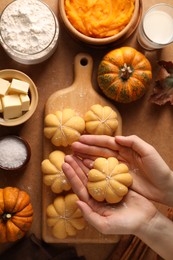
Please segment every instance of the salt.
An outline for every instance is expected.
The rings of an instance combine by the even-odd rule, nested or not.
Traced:
[[[6,137],[1,140],[0,141],[0,166],[11,169],[16,168],[17,168],[23,165],[27,158],[27,150],[25,146],[21,141],[16,138],[12,137]]]

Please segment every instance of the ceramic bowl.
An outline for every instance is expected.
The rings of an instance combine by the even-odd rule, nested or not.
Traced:
[[[25,168],[27,165],[30,159],[31,155],[31,150],[30,146],[27,141],[23,138],[19,136],[15,135],[7,135],[0,138],[0,170],[7,171],[19,171]]]
[[[135,8],[132,16],[129,22],[124,29],[117,34],[109,37],[103,38],[93,38],[85,35],[76,30],[67,18],[64,6],[66,6],[64,4],[65,0],[59,0],[59,10],[61,19],[65,26],[72,36],[77,39],[87,44],[89,44],[95,46],[101,46],[113,43],[118,42],[121,38],[126,37],[127,34],[130,35],[129,31],[133,32],[135,28],[136,30],[137,23],[138,25],[139,18],[140,0],[135,0]]]
[[[34,83],[29,76],[28,76],[24,73],[20,71],[11,69],[7,69],[3,70],[0,70],[0,78],[8,80],[12,80],[13,78],[24,81],[29,83],[30,87],[29,88],[29,93],[28,93],[30,97],[30,107],[28,111],[24,112],[23,112],[22,116],[12,119],[8,119],[8,120],[3,118],[3,113],[0,113],[0,125],[5,126],[16,126],[24,123],[25,122],[32,116],[36,109],[38,104],[38,94],[36,85]]]

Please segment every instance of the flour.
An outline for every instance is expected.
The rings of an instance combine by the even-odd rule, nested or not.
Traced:
[[[47,6],[38,0],[16,0],[6,7],[1,16],[0,27],[2,37],[7,46],[16,51],[25,54],[34,54],[42,51],[51,44],[52,40],[53,40],[56,33],[56,23],[55,18],[53,14]]]

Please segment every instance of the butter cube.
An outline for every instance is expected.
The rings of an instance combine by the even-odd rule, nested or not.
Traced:
[[[22,114],[22,107],[21,102],[19,96],[20,95],[7,95],[3,97],[2,98],[3,114],[4,119],[10,119],[20,117]]]
[[[7,80],[0,78],[0,96],[2,96],[6,95],[10,86],[10,82]]]
[[[3,108],[1,98],[0,100],[0,113],[2,113],[3,112]]]
[[[24,94],[20,94],[20,98],[22,106],[22,111],[28,111],[30,106],[30,100],[29,96]]]
[[[9,93],[12,94],[18,93],[19,94],[28,94],[29,87],[29,83],[27,82],[16,79],[12,79],[11,84],[9,89]]]

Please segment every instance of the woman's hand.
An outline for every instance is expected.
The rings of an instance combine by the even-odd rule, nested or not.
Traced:
[[[88,168],[92,168],[92,163],[96,158],[101,156],[106,157],[115,156],[118,160],[123,162],[127,164],[133,177],[133,184],[131,189],[135,191],[149,199],[162,203],[169,205],[173,205],[173,174],[171,170],[158,153],[153,147],[138,137],[136,136],[126,136],[128,137],[120,136],[115,137],[104,136],[88,135],[84,135],[80,137],[79,142],[75,142],[72,146],[73,151],[75,155],[83,158],[83,162]]]
[[[72,144],[74,153],[84,159],[82,160],[75,156],[66,155],[62,168],[66,176],[69,180],[72,186],[73,190],[79,198],[78,205],[82,211],[85,219],[99,231],[105,234],[134,234],[146,243],[150,247],[166,260],[171,260],[173,252],[172,244],[173,234],[173,225],[171,221],[159,212],[151,201],[146,198],[147,197],[154,200],[166,202],[172,205],[172,193],[173,181],[172,172],[154,148],[135,136],[124,137],[90,136],[82,136],[79,142]],[[127,163],[132,172],[133,178],[133,185],[122,201],[117,204],[110,205],[98,202],[91,198],[87,190],[87,175],[89,170],[92,166],[92,160],[101,156],[108,157],[113,156],[117,157],[120,161]]]
[[[116,205],[109,205],[106,203],[102,203],[98,202],[91,198],[88,192],[86,187],[87,181],[87,174],[89,169],[83,164],[83,162],[74,156],[69,155],[65,157],[65,162],[62,167],[65,174],[72,186],[73,190],[79,198],[78,205],[82,211],[85,219],[100,232],[106,234],[136,234],[140,233],[140,229],[153,218],[157,214],[157,210],[153,204],[148,200],[142,196],[131,190],[128,193],[123,200],[123,201]]]

